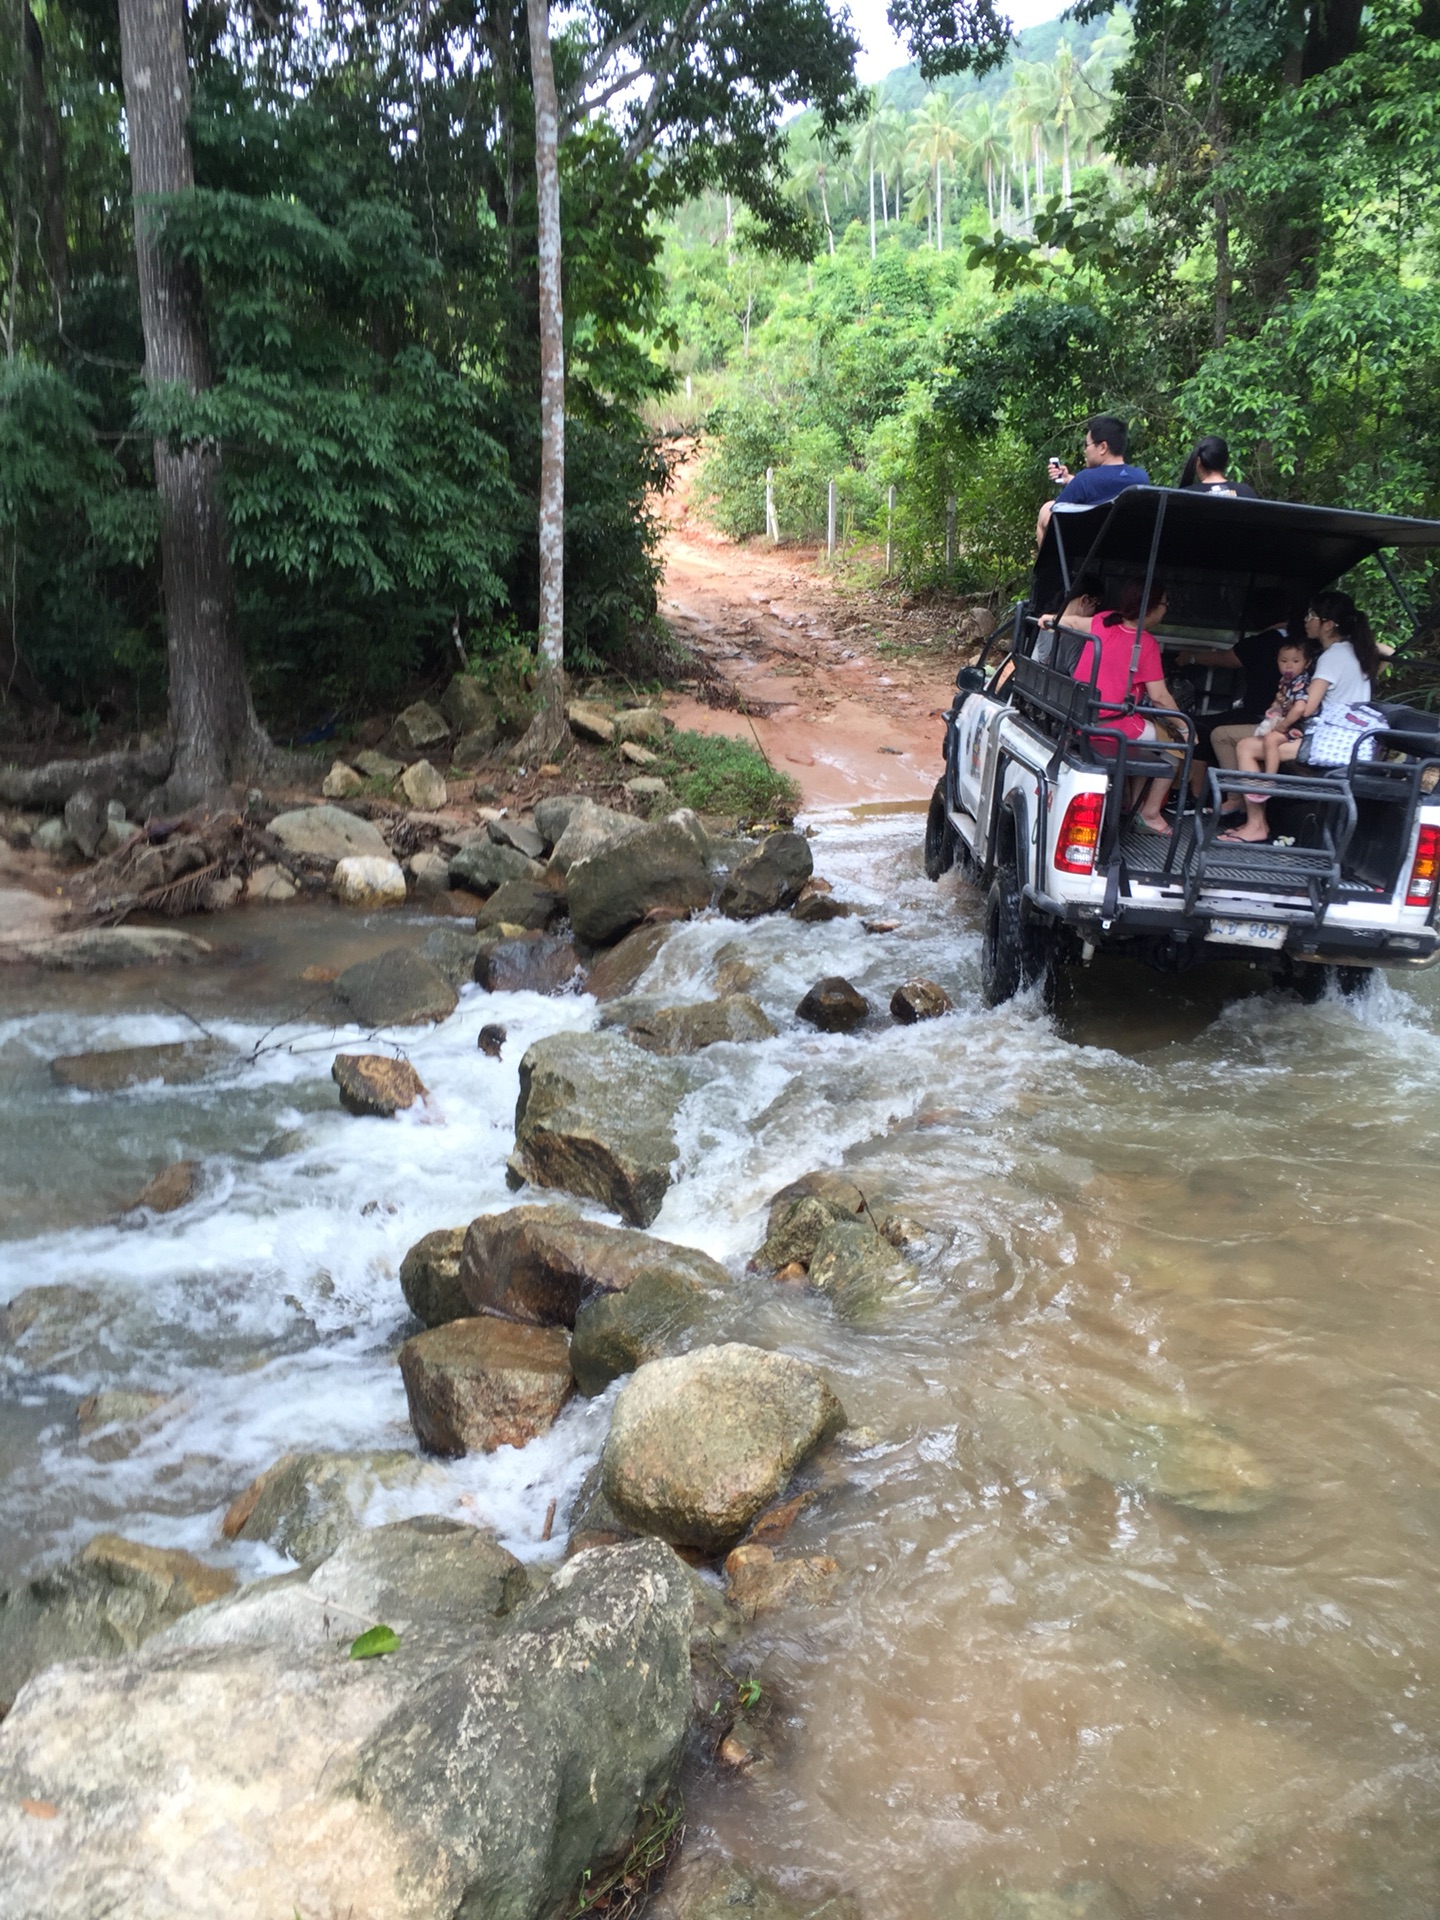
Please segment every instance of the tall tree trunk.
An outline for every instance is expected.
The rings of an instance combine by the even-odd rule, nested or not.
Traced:
[[[872,166],[869,170],[869,204],[870,226],[870,253],[873,261],[876,253],[875,198],[875,171]]]
[[[1213,345],[1218,349],[1225,345],[1228,328],[1228,318],[1233,282],[1227,195],[1217,192],[1213,197],[1216,262],[1213,327]]]
[[[23,17],[32,88],[34,92],[45,193],[42,212],[44,257],[58,324],[63,316],[63,304],[69,292],[69,264],[64,202],[63,165],[59,126],[45,86],[44,43],[38,21],[27,0]]]
[[[539,596],[538,667],[540,704],[535,719],[515,750],[515,758],[545,759],[557,752],[567,737],[563,696],[564,634],[565,432],[565,385],[561,267],[562,255],[558,153],[559,115],[551,48],[548,0],[526,0],[535,112],[535,153],[538,219],[538,267],[541,380],[541,451],[538,530],[539,558]]]
[[[220,484],[221,456],[214,442],[188,442],[176,448],[157,436],[153,457],[161,509],[162,572],[166,617],[170,716],[176,744],[166,803],[186,806],[246,770],[268,747],[253,712],[245,670]],[[198,283],[194,273],[162,252],[151,197],[191,191],[194,176],[188,134],[190,95],[183,0],[120,0],[121,55],[135,211],[134,223],[147,387],[177,386],[194,395],[212,385]]]
[[[1029,168],[1022,153],[1017,158],[1017,167],[1022,183],[1024,225],[1028,233],[1031,225],[1031,205]]]
[[[1037,125],[1034,133],[1035,147],[1035,177],[1037,206],[1043,210],[1045,194],[1044,161],[1044,137],[1042,129]]]
[[[935,171],[935,195],[936,247],[937,253],[943,251],[943,212],[941,162],[937,156]]]
[[[1008,169],[1008,160],[1002,161],[999,196],[999,212],[1001,232],[1005,231],[1008,212],[1010,191]]]
[[[833,257],[835,250],[834,238],[829,209],[825,174],[823,170],[818,174],[818,183],[828,243],[829,254]]]
[[[1065,209],[1069,211],[1071,204],[1071,172],[1070,127],[1069,120],[1066,116],[1061,122],[1062,140],[1062,201]]]

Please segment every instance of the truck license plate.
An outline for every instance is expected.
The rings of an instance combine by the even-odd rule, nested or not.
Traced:
[[[1210,923],[1206,937],[1210,942],[1274,950],[1282,949],[1289,929],[1287,923],[1229,918],[1213,918]]]

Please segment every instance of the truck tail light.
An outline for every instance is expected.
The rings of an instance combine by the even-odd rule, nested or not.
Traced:
[[[1076,795],[1067,806],[1057,843],[1055,862],[1057,869],[1065,873],[1087,875],[1093,873],[1097,856],[1105,797],[1103,793],[1087,792]],[[1440,829],[1421,829],[1436,835],[1436,850],[1440,852]],[[1430,886],[1433,890],[1436,862],[1432,857]]]
[[[1416,853],[1410,875],[1405,901],[1406,906],[1429,907],[1435,902],[1437,875],[1440,871],[1440,826],[1422,824],[1419,829]]]

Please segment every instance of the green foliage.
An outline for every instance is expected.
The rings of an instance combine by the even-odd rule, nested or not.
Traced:
[[[799,804],[799,791],[792,779],[775,769],[757,746],[743,740],[677,730],[656,746],[660,764],[650,770],[664,779],[680,804],[699,812],[756,820],[791,819]]]
[[[401,1644],[400,1636],[388,1625],[377,1624],[359,1635],[350,1645],[349,1656],[351,1660],[363,1660],[385,1656],[398,1650]]]

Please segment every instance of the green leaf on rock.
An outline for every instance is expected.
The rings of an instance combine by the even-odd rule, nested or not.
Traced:
[[[399,1636],[386,1624],[377,1624],[356,1638],[351,1644],[349,1652],[351,1659],[370,1659],[393,1653],[401,1644]]]

